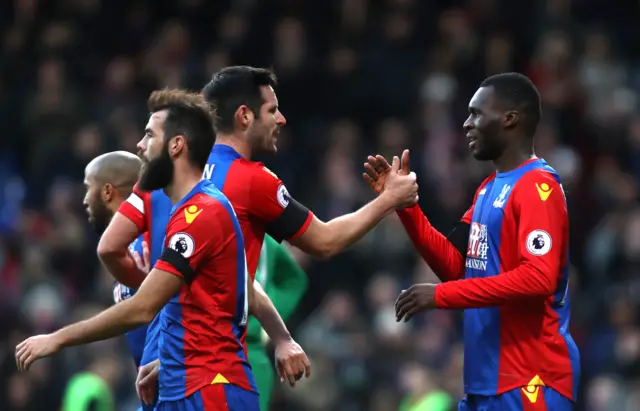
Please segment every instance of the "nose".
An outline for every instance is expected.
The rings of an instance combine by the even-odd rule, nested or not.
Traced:
[[[143,138],[137,143],[136,147],[138,151],[138,154],[141,154],[145,152],[146,150],[146,143],[145,138]]]
[[[284,115],[279,111],[278,110],[278,114],[279,114],[276,120],[277,125],[281,127],[285,125],[286,125],[287,121]]]
[[[468,131],[474,128],[473,122],[471,118],[471,116],[469,116],[466,120],[463,125],[464,130],[467,131]]]

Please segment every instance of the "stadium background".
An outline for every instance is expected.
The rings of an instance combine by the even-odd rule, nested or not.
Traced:
[[[640,180],[640,117],[638,110],[640,83],[640,28],[637,2],[582,0],[499,1],[339,0],[320,1],[288,0],[181,1],[7,0],[0,3],[0,118],[2,145],[0,152],[0,410],[56,410],[65,384],[73,373],[87,368],[101,374],[116,391],[120,410],[134,409],[133,366],[122,338],[72,349],[50,360],[39,362],[27,375],[16,374],[13,358],[14,345],[28,334],[45,332],[103,309],[111,303],[110,277],[99,268],[95,252],[97,238],[89,229],[81,204],[83,167],[95,155],[114,148],[134,151],[146,120],[145,99],[151,90],[162,86],[200,88],[214,71],[232,63],[274,67],[280,79],[278,98],[289,123],[281,135],[279,155],[264,160],[287,184],[290,191],[325,220],[351,211],[372,197],[359,176],[367,153],[399,154],[404,147],[412,148],[412,164],[419,177],[422,207],[436,226],[445,229],[467,208],[475,187],[491,169],[470,159],[461,128],[469,98],[485,75],[518,69],[536,82],[544,100],[544,119],[537,136],[536,151],[561,173],[569,200],[573,272],[573,334],[581,349],[584,370],[580,411],[631,410],[640,402],[640,333],[638,313],[640,246],[640,210],[637,191]],[[402,395],[444,388],[457,400],[461,395],[461,335],[457,313],[433,312],[402,326],[393,320],[393,302],[399,290],[412,282],[434,280],[432,272],[420,261],[395,216],[387,219],[348,253],[325,263],[300,257],[311,279],[310,291],[290,325],[314,362],[313,378],[295,389],[278,390],[273,410],[396,411]]]

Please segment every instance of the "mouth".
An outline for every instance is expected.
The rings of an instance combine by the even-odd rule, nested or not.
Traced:
[[[476,144],[477,138],[477,137],[469,133],[466,136],[469,142],[469,148],[474,148]]]

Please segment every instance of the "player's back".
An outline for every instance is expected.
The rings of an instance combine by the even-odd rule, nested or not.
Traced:
[[[243,343],[248,314],[248,278],[242,233],[233,209],[222,193],[210,181],[202,180],[196,188],[173,208],[167,230],[165,250],[155,267],[182,277],[185,282],[179,294],[166,305],[161,314],[161,334],[159,344],[160,366],[160,401],[174,401],[190,395],[206,385],[218,383],[229,383],[250,391],[257,391],[246,355],[246,349]]]
[[[549,285],[555,289],[551,297],[532,298],[528,301],[496,307],[465,310],[464,319],[465,348],[465,392],[480,395],[495,395],[526,385],[547,385],[569,398],[575,398],[579,373],[579,356],[577,348],[568,330],[570,317],[568,245],[568,220],[565,197],[557,173],[541,159],[534,159],[512,171],[498,174],[487,180],[479,190],[473,207],[466,260],[466,278],[488,277],[525,268],[554,272],[546,273],[555,280]]]

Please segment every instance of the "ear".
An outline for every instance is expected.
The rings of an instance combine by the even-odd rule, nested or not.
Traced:
[[[516,126],[518,124],[519,120],[520,113],[518,111],[514,110],[510,110],[505,113],[503,117],[503,126],[506,128],[512,128]]]
[[[112,200],[115,195],[115,187],[110,183],[106,183],[103,187],[101,193],[102,200],[106,203],[108,203]]]
[[[175,157],[181,153],[186,145],[186,138],[183,134],[178,134],[172,138],[169,142],[168,147],[168,153],[172,158]]]
[[[237,123],[244,129],[248,127],[251,122],[254,118],[254,112],[245,105],[240,105],[235,113],[235,119]]]

